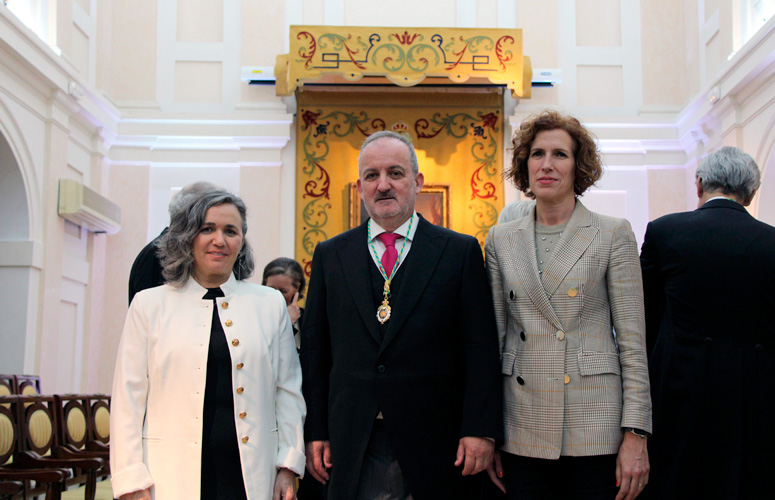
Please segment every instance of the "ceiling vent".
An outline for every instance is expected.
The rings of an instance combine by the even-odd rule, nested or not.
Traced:
[[[58,214],[73,223],[86,228],[90,231],[99,233],[116,234],[121,228],[121,210],[118,205],[89,188],[74,180],[60,179],[59,184],[59,193]]]

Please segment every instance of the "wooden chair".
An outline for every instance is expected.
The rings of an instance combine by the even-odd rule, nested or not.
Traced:
[[[104,469],[96,472],[102,478],[109,476],[109,448],[101,441],[95,441],[93,437],[96,428],[87,395],[74,395],[54,395],[57,426],[56,432],[59,446],[67,448],[81,457],[96,458],[102,458],[106,465]]]
[[[54,396],[17,396],[16,401],[13,405],[16,412],[16,421],[19,443],[17,451],[13,456],[13,463],[26,468],[70,468],[73,472],[73,478],[67,481],[68,486],[83,483],[85,487],[85,500],[94,500],[97,476],[97,472],[105,467],[105,461],[100,458],[80,456],[67,448],[59,445],[55,431],[57,427]]]
[[[21,494],[21,498],[25,499],[36,491],[40,494],[44,492],[46,500],[60,500],[67,479],[70,475],[69,471],[61,468],[37,469],[27,469],[12,460],[18,448],[18,435],[16,423],[16,418],[14,414],[16,398],[15,396],[0,397],[0,498],[13,498]]]
[[[9,480],[6,481],[0,480],[0,499],[6,499],[10,500],[16,495],[23,492],[24,487],[23,483],[19,481]]]
[[[31,489],[28,491],[27,483],[31,481],[42,485],[41,490],[36,496],[45,493],[45,500],[61,500],[65,485],[65,481],[69,474],[68,470],[62,469],[37,469],[29,470],[0,467],[0,498],[4,497],[10,499],[19,498],[20,493],[22,498],[26,500],[36,489]]]
[[[36,375],[16,375],[16,390],[15,394],[29,396],[37,395],[41,394],[41,390],[40,377]]]
[[[16,382],[14,375],[0,375],[0,396],[7,396],[15,394]]]
[[[96,446],[96,443],[102,443],[109,451],[110,433],[110,412],[111,396],[102,394],[87,395],[87,403],[89,407],[92,425],[89,429],[89,438],[93,444],[92,446]]]

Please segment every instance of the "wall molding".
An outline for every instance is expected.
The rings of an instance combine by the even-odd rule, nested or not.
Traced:
[[[0,240],[0,267],[31,267],[37,269],[42,269],[44,260],[43,255],[43,245],[41,242],[29,240],[25,241],[8,241]]]

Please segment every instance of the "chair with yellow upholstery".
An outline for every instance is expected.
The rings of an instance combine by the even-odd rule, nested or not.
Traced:
[[[67,448],[82,457],[95,457],[104,459],[107,467],[97,472],[98,476],[106,478],[109,474],[109,449],[103,442],[94,440],[92,436],[96,427],[90,409],[88,395],[54,395],[55,407],[58,426],[56,432],[59,446]]]
[[[14,375],[0,375],[0,396],[7,396],[15,394],[16,382]]]
[[[41,388],[40,377],[36,375],[16,375],[16,395],[32,396],[41,394]]]
[[[67,479],[70,475],[69,471],[61,468],[31,469],[24,468],[20,463],[14,462],[13,458],[18,449],[19,442],[15,415],[14,415],[16,396],[0,396],[0,498],[21,498],[25,499],[34,494],[46,494],[46,500],[60,500]],[[36,482],[33,488],[32,481]]]
[[[110,433],[110,412],[111,396],[102,394],[87,395],[87,401],[91,417],[92,425],[89,430],[89,440],[97,447],[96,443],[101,443],[105,448],[109,450]]]
[[[68,468],[73,471],[73,478],[67,481],[68,486],[75,484],[85,484],[85,500],[94,500],[96,484],[97,472],[105,467],[105,461],[100,458],[90,457],[82,457],[65,447],[59,446],[55,431],[58,425],[56,417],[54,396],[18,396],[16,402],[11,406],[15,407],[20,451],[14,455],[13,462],[25,467],[51,467]]]

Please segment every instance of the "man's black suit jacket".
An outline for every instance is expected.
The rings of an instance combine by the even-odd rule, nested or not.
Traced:
[[[160,260],[156,255],[157,249],[157,243],[168,230],[165,226],[165,229],[153,240],[146,245],[140,252],[136,258],[131,269],[128,288],[129,302],[130,305],[135,294],[145,289],[163,285],[167,281],[163,278],[162,271],[163,271]]]
[[[363,456],[378,410],[382,412],[390,436],[392,449],[415,500],[459,499],[460,470],[453,466],[459,439],[464,436],[485,436],[502,440],[502,390],[496,329],[490,293],[478,240],[431,224],[421,218],[408,256],[397,272],[397,278],[402,272],[400,290],[389,299],[393,311],[382,338],[375,314],[380,302],[375,302],[370,274],[374,265],[367,242],[367,223],[319,244],[314,254],[301,343],[304,393],[308,409],[304,440],[331,440],[333,467],[329,490],[330,500],[355,499]]]
[[[642,248],[641,261],[644,286],[654,419],[654,434],[649,444],[651,463],[650,484],[646,490],[648,497],[662,500],[693,498],[713,499],[762,498],[769,496],[764,489],[775,448],[772,420],[775,408],[775,228],[753,218],[741,205],[729,200],[712,200],[693,212],[669,215],[649,223]]]

